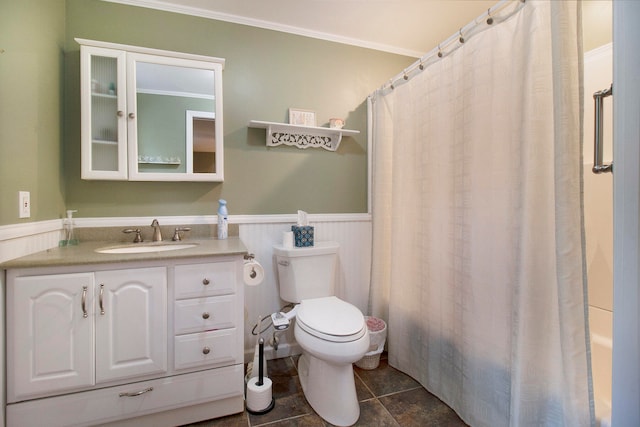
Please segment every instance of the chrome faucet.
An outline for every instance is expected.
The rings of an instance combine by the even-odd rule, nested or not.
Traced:
[[[155,228],[154,229],[152,241],[157,242],[162,241],[162,237],[159,223],[157,219],[154,219],[151,224],[151,227]]]

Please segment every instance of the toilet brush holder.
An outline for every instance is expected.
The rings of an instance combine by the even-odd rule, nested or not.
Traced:
[[[268,413],[275,405],[275,400],[272,396],[272,381],[268,378],[264,376],[263,364],[264,356],[264,339],[260,337],[259,344],[259,375],[250,379],[247,384],[246,397],[246,406],[249,413],[258,415]]]

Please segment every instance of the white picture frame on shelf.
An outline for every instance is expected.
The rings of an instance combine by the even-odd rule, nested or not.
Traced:
[[[314,111],[301,109],[289,108],[289,124],[296,125],[313,127],[317,127],[316,120],[316,114]]]

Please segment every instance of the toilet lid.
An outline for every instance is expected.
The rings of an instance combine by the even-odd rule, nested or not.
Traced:
[[[366,332],[364,317],[358,308],[334,296],[302,300],[298,307],[296,318],[300,327],[307,332],[317,337],[330,341],[339,342],[352,341],[361,338]]]

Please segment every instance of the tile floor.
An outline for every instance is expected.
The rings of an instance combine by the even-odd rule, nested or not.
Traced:
[[[361,414],[356,426],[376,427],[407,426],[444,426],[448,427],[467,426],[453,410],[423,388],[413,379],[388,365],[384,353],[381,358],[379,367],[373,370],[364,370],[354,366],[357,393],[360,402]],[[280,427],[305,426],[303,427],[332,426],[318,416],[305,400],[297,374],[297,356],[268,361],[268,374],[273,383],[274,409],[267,414],[255,415],[246,412],[222,418],[192,424],[188,427],[255,427],[259,426]]]

